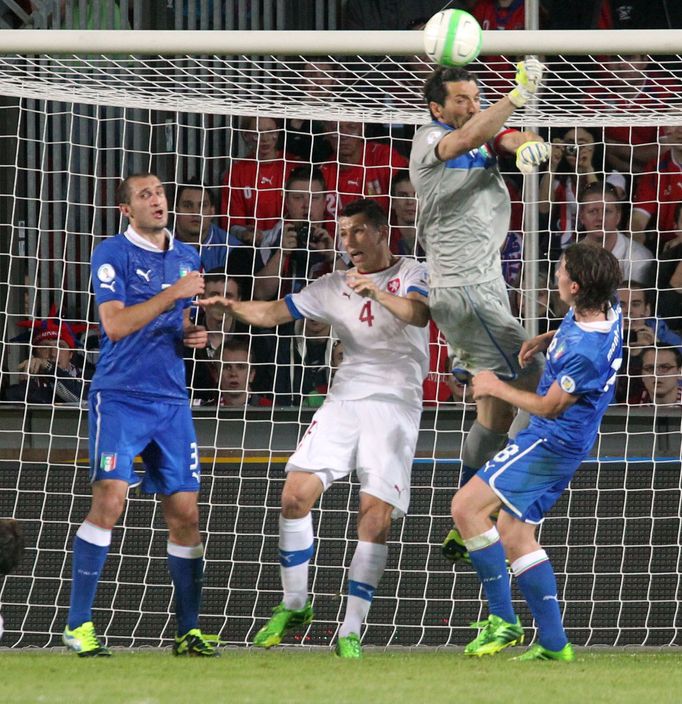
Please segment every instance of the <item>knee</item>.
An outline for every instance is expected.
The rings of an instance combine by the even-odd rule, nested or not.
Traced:
[[[296,488],[285,485],[281,500],[282,515],[286,518],[294,519],[295,518],[301,518],[308,514],[311,508],[309,499],[303,492]]]
[[[184,539],[199,532],[199,516],[198,505],[184,507],[180,510],[166,513],[166,521],[169,532],[172,537],[179,539]]]
[[[360,539],[370,542],[381,543],[386,543],[390,532],[391,524],[392,507],[386,507],[381,505],[377,505],[369,508],[359,515],[358,526],[358,534]]]
[[[121,515],[124,509],[126,496],[124,492],[118,491],[114,488],[105,489],[99,488],[93,495],[92,505],[88,517],[90,521],[99,526],[108,529],[112,529]]]
[[[451,513],[453,521],[457,526],[461,526],[465,524],[470,515],[467,503],[463,498],[463,493],[460,491],[455,494],[452,500],[451,507]]]

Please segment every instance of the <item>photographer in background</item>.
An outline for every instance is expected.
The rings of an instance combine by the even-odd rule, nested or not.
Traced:
[[[264,232],[259,253],[264,265],[256,274],[254,284],[254,298],[260,300],[272,300],[300,290],[312,280],[336,269],[345,269],[346,265],[335,250],[334,225],[326,219],[326,187],[323,175],[317,168],[301,167],[291,172],[286,182],[284,203],[285,218],[270,230]]]

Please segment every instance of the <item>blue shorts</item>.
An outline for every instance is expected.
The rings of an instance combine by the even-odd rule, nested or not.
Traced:
[[[487,483],[501,501],[505,510],[520,520],[529,523],[536,524],[541,523],[546,512],[552,508],[568,485],[585,456],[568,456],[550,448],[546,439],[528,431],[523,431],[477,472],[477,476]]]
[[[144,492],[168,495],[182,491],[198,491],[200,487],[200,469],[197,442],[189,403],[179,405],[103,392],[96,392],[89,395],[89,427],[90,481],[117,479],[136,485],[141,483]],[[133,467],[134,458],[140,454],[145,464],[145,474],[141,481]]]

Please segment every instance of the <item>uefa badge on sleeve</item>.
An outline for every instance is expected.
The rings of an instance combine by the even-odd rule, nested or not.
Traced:
[[[190,274],[190,269],[187,265],[183,264],[181,264],[179,268],[179,276],[180,278],[185,277],[189,272]]]
[[[100,469],[105,472],[109,472],[113,471],[116,467],[117,453],[102,453],[100,463]]]

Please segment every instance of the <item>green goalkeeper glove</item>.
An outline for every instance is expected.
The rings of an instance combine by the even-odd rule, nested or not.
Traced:
[[[551,145],[545,142],[527,141],[520,146],[516,151],[516,165],[523,174],[528,174],[532,172],[534,168],[548,160],[551,154]]]
[[[537,58],[532,57],[517,64],[517,70],[515,78],[516,86],[508,95],[511,102],[518,108],[522,107],[532,95],[536,93],[542,77],[544,66]]]

